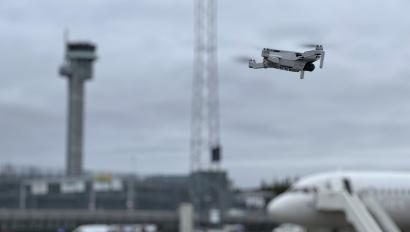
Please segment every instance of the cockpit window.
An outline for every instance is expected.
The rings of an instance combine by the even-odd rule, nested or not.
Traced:
[[[317,192],[317,188],[315,187],[294,187],[290,189],[290,192],[296,192],[311,193],[315,193]]]

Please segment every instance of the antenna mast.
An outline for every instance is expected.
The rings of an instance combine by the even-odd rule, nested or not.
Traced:
[[[210,155],[209,167],[219,168],[221,157],[219,114],[218,79],[217,66],[217,1],[215,0],[195,0],[195,24],[194,28],[195,34],[193,85],[191,125],[191,142],[190,146],[191,152],[191,172],[197,171],[203,169],[202,158],[203,153]]]

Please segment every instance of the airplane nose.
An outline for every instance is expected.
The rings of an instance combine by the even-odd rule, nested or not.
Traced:
[[[284,222],[288,221],[291,214],[290,210],[293,210],[290,208],[292,202],[290,197],[285,194],[282,194],[277,197],[271,201],[268,205],[268,212],[269,214],[275,221],[280,222]]]
[[[280,195],[275,198],[268,204],[267,209],[269,215],[273,221],[279,224],[283,223],[287,223],[296,224],[304,226],[321,227],[336,226],[346,226],[345,218],[343,214],[324,214],[315,209],[315,195],[306,193],[292,192],[287,192]]]
[[[310,204],[313,200],[312,196],[304,195],[306,194],[289,193],[285,193],[280,195],[271,201],[268,205],[267,209],[268,213],[275,222],[280,223],[291,223],[300,224],[305,223],[309,216],[307,215],[313,215],[315,211],[313,207]]]

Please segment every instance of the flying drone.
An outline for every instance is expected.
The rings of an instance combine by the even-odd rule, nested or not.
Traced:
[[[280,50],[265,48],[262,51],[263,62],[257,64],[255,60],[249,60],[249,68],[257,69],[264,68],[274,68],[294,72],[300,72],[300,79],[304,79],[304,71],[312,72],[315,68],[314,62],[320,59],[320,68],[322,68],[324,59],[325,52],[322,45],[315,45],[315,49],[303,52],[304,53],[290,51]]]

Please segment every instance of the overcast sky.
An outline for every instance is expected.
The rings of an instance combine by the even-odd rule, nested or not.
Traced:
[[[410,2],[395,0],[374,2],[370,0],[303,1],[243,0],[222,0],[218,2],[219,62],[222,143],[224,155],[223,165],[237,186],[254,186],[277,177],[298,175],[334,169],[410,169],[410,29]],[[95,66],[95,78],[87,83],[85,157],[85,169],[92,170],[128,171],[144,174],[188,173],[189,164],[190,108],[193,48],[193,0],[88,1],[80,0],[61,1],[1,0],[0,9],[0,162],[63,169],[65,156],[67,81],[57,75],[57,68],[62,63],[63,53],[62,35],[64,28],[69,28],[71,39],[89,40],[97,43],[99,59]],[[250,56],[260,60],[260,48],[266,47],[302,51],[300,43],[323,43],[326,51],[325,67],[306,74],[305,80],[298,80],[299,74],[277,70],[249,70],[246,65],[234,62],[236,56]]]

